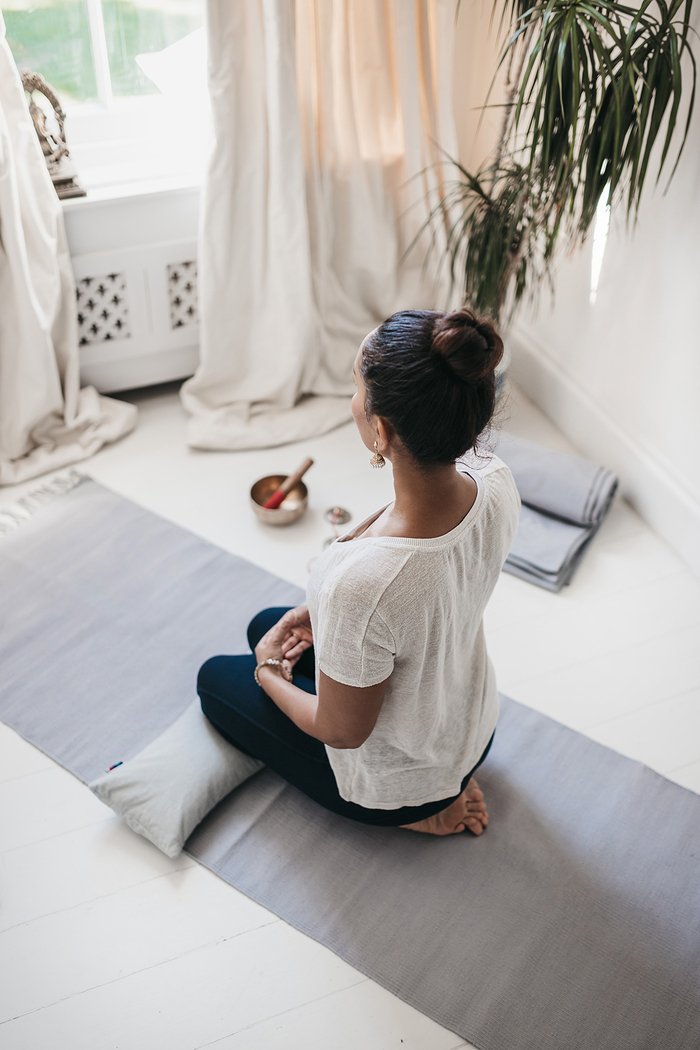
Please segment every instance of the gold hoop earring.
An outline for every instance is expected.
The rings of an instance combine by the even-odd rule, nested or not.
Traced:
[[[378,443],[376,440],[374,443],[374,453],[370,460],[370,465],[374,468],[383,468],[385,465],[385,459],[378,450]]]

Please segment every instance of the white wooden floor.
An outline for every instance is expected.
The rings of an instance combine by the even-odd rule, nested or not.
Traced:
[[[0,724],[0,1046],[5,1050],[250,1050],[448,1050],[469,1045],[421,1015],[186,857],[172,862],[124,826],[74,778]],[[503,691],[700,792],[700,584],[625,502],[617,501],[572,585],[557,597],[503,574],[486,615],[489,644]],[[338,502],[348,508],[356,522],[389,497],[389,471],[373,471],[352,425],[298,446],[247,453],[196,453],[184,448],[184,421],[175,390],[170,388],[135,395],[142,413],[137,431],[84,465],[95,478],[146,507],[303,586],[309,562],[330,532],[322,511]],[[307,453],[317,460],[308,478],[312,505],[304,522],[278,532],[257,524],[246,502],[250,484],[265,473],[290,472]],[[564,449],[568,442],[522,397],[514,391],[509,430]],[[37,482],[0,491],[0,506],[14,501]]]

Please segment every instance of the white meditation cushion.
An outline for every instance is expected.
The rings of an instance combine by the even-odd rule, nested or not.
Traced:
[[[263,763],[244,754],[225,740],[202,713],[200,703],[196,699],[166,731],[134,757],[92,782],[89,788],[135,831],[148,839],[171,858],[178,855],[189,835],[211,809],[232,790],[262,768]]]

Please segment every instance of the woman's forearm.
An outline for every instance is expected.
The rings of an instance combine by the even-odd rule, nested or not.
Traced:
[[[285,679],[273,667],[261,667],[258,671],[260,682],[265,692],[282,711],[304,732],[325,744],[338,747],[344,747],[343,742],[325,738],[320,733],[317,725],[318,705],[318,696],[306,692]]]
[[[358,688],[345,686],[327,677],[323,671],[319,671],[319,695],[307,693],[286,680],[270,666],[261,666],[258,671],[263,689],[272,700],[303,732],[336,749],[354,749],[359,747],[367,740],[375,725],[383,702],[388,680],[371,687]]]
[[[368,687],[347,686],[332,679],[319,670],[318,679],[318,696],[301,690],[274,669],[283,660],[293,663],[313,642],[308,609],[303,606],[286,613],[260,640],[254,649],[260,683],[265,692],[281,711],[304,733],[335,749],[354,749],[360,747],[368,738],[375,727],[389,679]]]

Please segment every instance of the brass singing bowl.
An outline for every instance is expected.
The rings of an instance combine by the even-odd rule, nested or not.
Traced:
[[[261,478],[253,485],[250,492],[251,505],[258,518],[265,523],[273,525],[287,525],[299,519],[307,509],[308,503],[308,491],[303,481],[299,481],[291,490],[277,509],[265,509],[264,504],[279,487],[287,475],[272,475]]]

